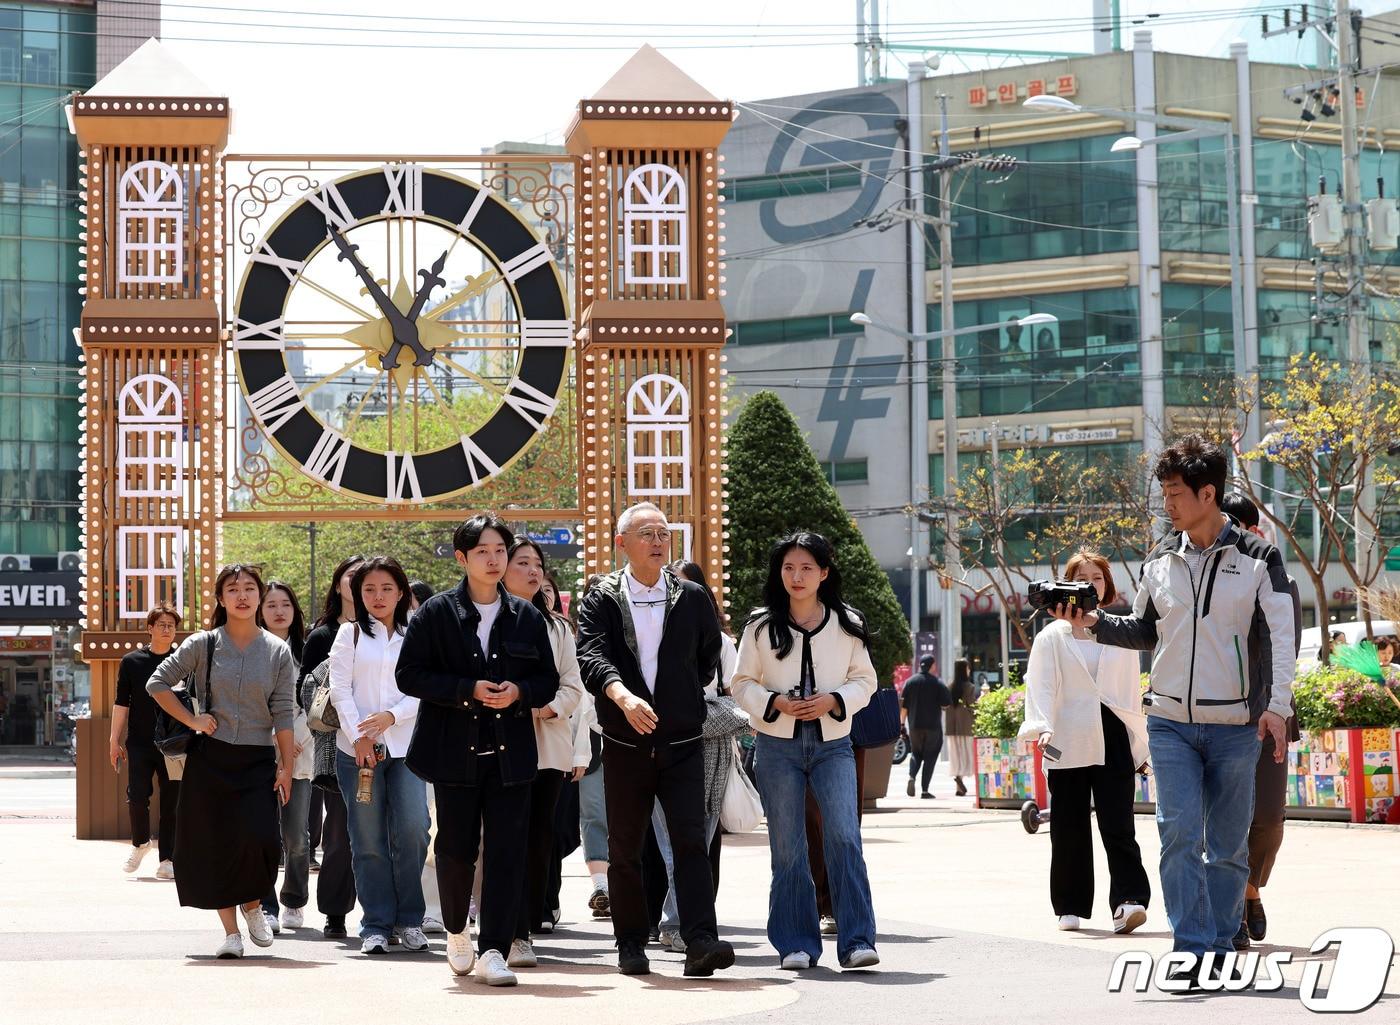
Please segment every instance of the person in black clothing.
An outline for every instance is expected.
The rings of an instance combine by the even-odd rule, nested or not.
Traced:
[[[406,758],[409,769],[433,785],[438,827],[434,848],[449,967],[458,976],[476,969],[477,980],[491,986],[515,986],[517,979],[506,963],[524,900],[531,787],[538,766],[533,710],[547,706],[556,696],[560,681],[544,616],[531,604],[507,592],[502,584],[513,534],[499,518],[487,512],[459,525],[453,536],[455,557],[466,574],[458,587],[431,597],[411,617],[395,673],[401,692],[422,700]],[[484,826],[484,866],[478,959],[468,932],[469,900]]]
[[[120,662],[108,757],[115,771],[120,771],[120,762],[124,757],[129,765],[127,793],[132,848],[122,869],[129,874],[135,873],[152,847],[149,808],[153,778],[159,780],[160,808],[157,879],[173,880],[173,852],[180,781],[170,779],[165,760],[153,741],[156,703],[146,690],[147,681],[170,652],[183,617],[170,604],[161,604],[149,612],[146,619],[151,644],[126,654]]]
[[[717,938],[713,885],[704,828],[704,770],[701,732],[706,713],[704,687],[713,680],[720,664],[720,629],[713,602],[700,585],[679,578],[668,569],[672,536],[664,514],[649,502],[628,508],[618,520],[616,542],[628,566],[601,578],[583,601],[579,617],[579,659],[585,687],[595,696],[599,724],[604,738],[603,758],[609,841],[609,894],[622,974],[648,974],[650,969],[644,950],[648,934],[648,916],[641,868],[642,852],[654,804],[660,800],[673,850],[680,929],[686,947],[685,976],[706,976],[735,963],[732,945]]]
[[[920,672],[910,677],[905,683],[901,698],[901,720],[907,724],[910,749],[910,769],[906,792],[909,797],[914,797],[915,781],[922,767],[921,798],[931,799],[930,783],[943,742],[942,709],[952,704],[949,690],[932,671],[934,660],[932,656],[924,656],[920,661]]]
[[[355,907],[356,897],[349,839],[347,811],[338,786],[332,776],[328,786],[317,786],[322,800],[323,816],[320,836],[322,855],[316,889],[317,908],[327,919],[322,933],[326,939],[343,939],[347,937],[345,918]],[[301,675],[297,688],[298,700],[305,705],[308,700],[306,692],[307,677],[329,657],[331,647],[341,624],[355,620],[355,607],[351,581],[355,569],[366,560],[363,555],[352,555],[341,562],[333,572],[320,617],[305,641],[302,654]],[[334,734],[317,734],[314,743],[334,745]]]

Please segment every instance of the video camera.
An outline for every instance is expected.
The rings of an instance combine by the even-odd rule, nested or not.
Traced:
[[[1065,605],[1069,610],[1077,607],[1086,613],[1098,607],[1098,594],[1093,584],[1083,581],[1042,580],[1029,583],[1027,598],[1032,607],[1038,610],[1049,611],[1060,605]]]

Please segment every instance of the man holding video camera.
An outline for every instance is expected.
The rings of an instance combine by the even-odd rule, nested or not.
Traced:
[[[1059,604],[1053,615],[1090,630],[1101,644],[1154,651],[1150,689],[1145,698],[1161,848],[1159,874],[1176,951],[1229,953],[1240,924],[1249,869],[1247,844],[1253,809],[1255,767],[1263,736],[1272,737],[1275,760],[1283,760],[1295,665],[1292,645],[1294,610],[1282,559],[1276,548],[1231,521],[1221,510],[1227,469],[1225,453],[1194,434],[1161,452],[1154,469],[1173,529],[1147,557],[1131,615],[1116,616]],[[1258,689],[1269,687],[1267,707],[1253,713]],[[1257,658],[1270,672],[1253,677],[1248,667]],[[1194,988],[1200,985],[1195,971],[1188,972]],[[1251,634],[1257,614],[1262,625]]]

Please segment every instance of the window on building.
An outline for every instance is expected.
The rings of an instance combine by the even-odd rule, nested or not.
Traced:
[[[1165,284],[1162,289],[1164,390],[1166,405],[1196,406],[1207,402],[1220,382],[1231,377],[1234,371],[1231,295],[1229,287],[1175,284]]]
[[[868,460],[864,458],[822,462],[822,466],[830,483],[834,485],[863,484],[868,482]]]
[[[688,205],[685,181],[677,171],[664,164],[646,164],[629,173],[623,189],[624,222],[623,231],[623,276],[626,284],[683,284],[687,283],[686,236]]]
[[[729,179],[726,190],[726,198],[729,203],[736,203],[808,195],[861,187],[863,172],[846,164],[827,167],[805,169],[773,174]]]
[[[850,321],[850,312],[821,314],[799,317],[741,322],[732,325],[733,333],[730,344],[745,345],[825,340],[849,336],[859,333],[860,329]]]

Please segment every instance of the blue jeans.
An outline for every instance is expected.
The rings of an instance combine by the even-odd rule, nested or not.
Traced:
[[[1148,721],[1150,751],[1156,789],[1156,814],[1161,846],[1159,869],[1164,900],[1176,951],[1229,953],[1243,916],[1245,886],[1249,876],[1248,836],[1253,814],[1255,768],[1261,747],[1255,726],[1180,723],[1153,716]]]
[[[348,828],[355,885],[363,913],[360,931],[361,938],[376,933],[388,937],[394,928],[421,927],[425,909],[421,876],[426,857],[429,834],[429,819],[425,783],[408,769],[403,758],[389,758],[375,766],[371,802],[362,804],[356,801],[359,770],[353,758],[338,749],[336,756],[337,779],[348,810]]]
[[[597,770],[584,776],[579,782],[580,824],[580,834],[585,860],[607,862],[609,857],[606,806],[604,783],[604,769],[600,766]]]
[[[668,889],[663,905],[663,912],[659,927],[660,932],[679,932],[679,916],[676,899],[674,858],[663,810],[658,800],[653,807],[652,823],[660,853],[665,864],[668,882]],[[719,818],[717,814],[705,818],[705,843],[707,850],[713,840],[719,825]]]
[[[799,723],[794,739],[783,739],[760,733],[756,737],[755,774],[768,826],[773,880],[770,892],[768,936],[780,957],[800,951],[808,954],[815,965],[823,949],[815,890],[809,865],[805,821],[806,793],[810,786],[822,813],[825,858],[838,928],[837,955],[842,962],[854,949],[875,947],[876,924],[861,840],[854,754],[848,737],[822,743],[817,723]]]

